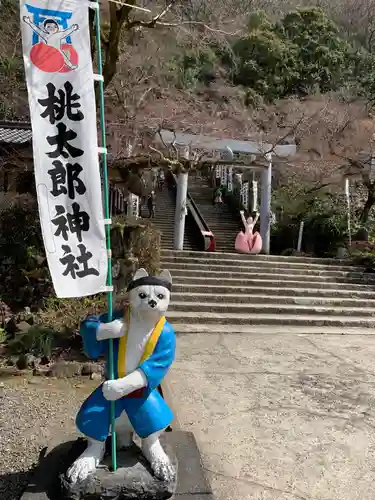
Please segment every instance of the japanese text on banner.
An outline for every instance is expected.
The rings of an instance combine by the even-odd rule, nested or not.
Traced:
[[[95,101],[89,35],[88,6],[78,0],[28,0],[20,0],[23,48],[33,136],[34,164],[39,209],[42,231],[48,262],[57,297],[79,297],[105,291],[107,275],[107,259],[98,152]]]

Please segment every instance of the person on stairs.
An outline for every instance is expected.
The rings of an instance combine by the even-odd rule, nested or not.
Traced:
[[[153,190],[155,190],[157,186],[158,178],[158,169],[154,167],[151,172],[151,186]]]
[[[222,194],[223,196],[223,189],[221,185],[216,188],[215,188],[213,196],[213,205],[216,206],[217,206],[223,203]]]
[[[154,191],[151,191],[151,192],[148,197],[147,202],[148,209],[149,213],[149,218],[154,218],[155,216],[155,210],[156,200],[156,196]]]
[[[165,174],[163,169],[160,169],[158,175],[158,188],[161,192],[163,189],[163,188],[165,180]]]

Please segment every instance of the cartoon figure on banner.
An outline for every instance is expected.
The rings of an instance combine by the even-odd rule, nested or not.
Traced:
[[[259,214],[257,213],[254,220],[253,217],[245,218],[244,211],[240,211],[240,215],[245,228],[245,232],[241,231],[238,233],[235,242],[235,250],[239,252],[244,253],[258,254],[262,249],[262,239],[258,231],[253,233],[253,230],[258,220]]]
[[[71,42],[70,36],[80,28],[76,23],[69,27],[68,22],[72,15],[72,12],[62,12],[46,9],[42,9],[27,5],[27,9],[33,16],[33,21],[27,16],[23,16],[23,20],[33,31],[33,46],[30,53],[30,59],[33,64],[42,71],[50,73],[65,73],[74,70],[78,67],[78,55]]]
[[[108,380],[98,387],[83,404],[76,418],[77,427],[88,439],[87,448],[68,470],[67,477],[71,483],[84,480],[89,474],[94,472],[104,457],[105,451],[105,442],[111,431],[110,402],[115,401],[117,444],[119,448],[126,448],[132,445],[134,431],[142,440],[142,452],[149,462],[156,477],[167,482],[173,481],[177,473],[159,441],[159,434],[169,426],[173,419],[172,413],[158,389],[174,360],[175,355],[176,339],[174,329],[164,317],[169,305],[172,281],[169,271],[164,270],[157,276],[149,276],[146,270],[139,269],[128,286],[129,304],[125,309],[114,313],[114,320],[108,323],[106,314],[100,317],[89,317],[82,323],[80,331],[83,340],[85,352],[94,360],[104,355],[108,362],[109,350],[109,339],[114,339],[114,354],[115,380]]]

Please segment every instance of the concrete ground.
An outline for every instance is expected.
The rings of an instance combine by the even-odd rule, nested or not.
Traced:
[[[182,429],[194,432],[201,450],[205,467],[217,500],[373,500],[375,496],[375,335],[331,335],[253,334],[249,335],[219,334],[183,334],[178,337],[178,358],[169,376],[168,384]]]

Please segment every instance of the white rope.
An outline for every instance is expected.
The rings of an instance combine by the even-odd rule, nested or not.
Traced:
[[[129,4],[125,2],[122,2],[118,0],[107,0],[110,2],[120,5],[125,6],[138,10],[149,13],[151,13],[153,12],[149,9],[144,8],[139,6]]]

